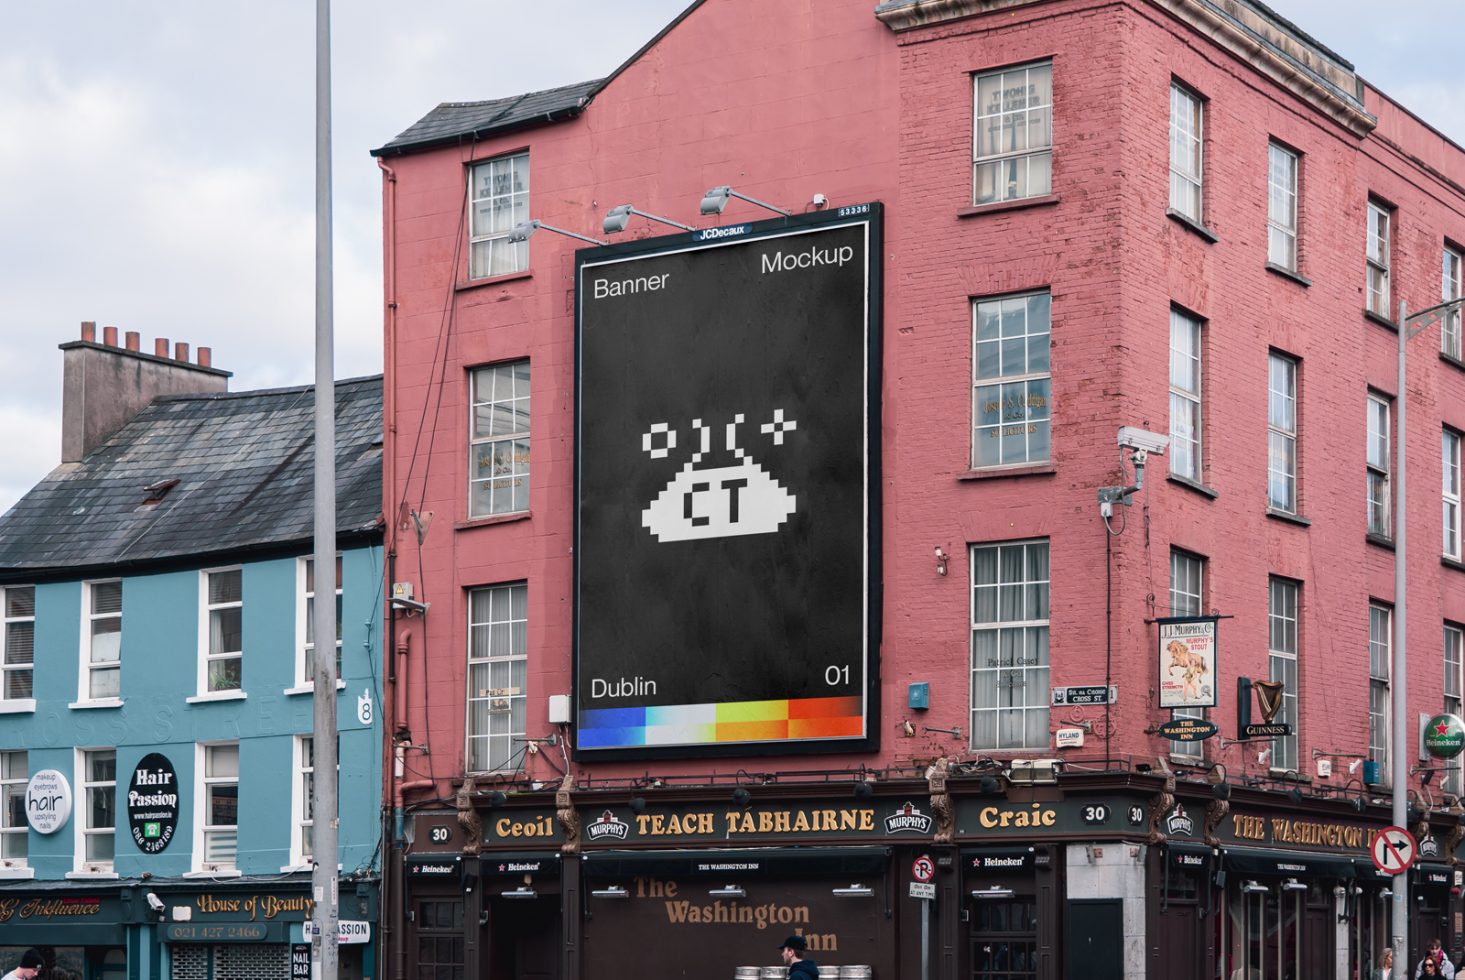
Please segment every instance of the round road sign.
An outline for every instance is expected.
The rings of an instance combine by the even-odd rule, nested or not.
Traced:
[[[1374,864],[1381,871],[1388,874],[1396,875],[1407,871],[1414,862],[1418,849],[1415,839],[1408,830],[1395,826],[1390,826],[1383,829],[1370,845],[1370,854]]]
[[[923,855],[913,861],[912,870],[913,879],[918,882],[930,882],[934,876],[935,868],[933,861],[929,856]]]

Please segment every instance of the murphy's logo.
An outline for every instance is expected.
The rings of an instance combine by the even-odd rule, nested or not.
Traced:
[[[1187,814],[1182,805],[1177,804],[1166,822],[1167,834],[1193,836],[1193,821]]]
[[[903,832],[911,832],[925,834],[930,832],[932,821],[932,817],[923,813],[910,802],[906,802],[901,808],[884,820],[886,832],[892,834]]]
[[[610,810],[606,810],[586,828],[586,833],[590,841],[599,841],[607,839],[626,840],[629,832],[629,825],[617,819]]]

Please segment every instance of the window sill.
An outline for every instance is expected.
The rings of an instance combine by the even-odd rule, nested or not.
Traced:
[[[214,692],[186,697],[185,702],[191,704],[224,701],[230,701],[243,700],[247,698],[247,694],[241,690]]]
[[[120,698],[101,698],[68,703],[68,707],[74,710],[97,709],[111,709],[124,707],[124,700]]]
[[[0,880],[27,880],[34,879],[35,875],[35,869],[28,867],[9,867],[5,868],[0,868]]]
[[[1167,217],[1199,236],[1208,242],[1213,244],[1219,241],[1218,235],[1209,228],[1172,208],[1168,208],[1165,213]]]
[[[65,873],[64,878],[68,880],[90,881],[111,880],[116,880],[120,877],[115,871],[74,871]]]
[[[1441,360],[1459,369],[1465,370],[1465,361],[1450,354],[1442,351],[1439,356]]]
[[[966,207],[957,211],[957,218],[964,219],[988,214],[1028,208],[1055,205],[1061,200],[1057,195],[1050,194],[1039,196],[991,203]]]
[[[307,872],[313,871],[313,865],[310,863],[288,865],[280,867],[280,873],[285,874],[289,874]]]
[[[1298,514],[1279,510],[1269,507],[1266,511],[1266,515],[1270,518],[1304,527],[1309,527],[1313,524],[1310,520]]]
[[[985,480],[990,479],[1023,477],[1027,476],[1056,475],[1056,468],[1051,464],[1017,466],[1006,468],[988,468],[971,470],[957,475],[956,479],[960,482]]]
[[[454,530],[464,530],[473,528],[529,520],[532,516],[532,511],[525,511],[480,517],[471,517],[454,524]]]
[[[1366,532],[1366,539],[1367,543],[1381,547],[1391,551],[1395,551],[1395,544],[1392,538],[1375,532]]]
[[[283,690],[283,694],[289,696],[314,695],[314,685],[301,685],[293,687],[287,688]],[[336,690],[340,691],[345,689],[347,683],[342,679],[338,678],[336,682]]]
[[[181,878],[194,880],[201,879],[229,879],[242,877],[242,872],[237,869],[221,869],[217,870],[194,870],[183,873]]]
[[[1363,312],[1364,318],[1388,329],[1394,332],[1398,332],[1398,326],[1394,321],[1371,310],[1365,309]]]
[[[1299,284],[1304,287],[1311,287],[1312,281],[1304,277],[1295,271],[1268,261],[1265,265],[1265,269],[1274,274]]]
[[[21,713],[34,713],[36,709],[36,701],[33,699],[14,699],[8,700],[0,701],[0,714]]]
[[[498,285],[532,278],[532,273],[527,270],[486,278],[459,281],[455,285],[455,291],[461,291],[470,290],[482,287]]]
[[[1180,475],[1171,473],[1167,475],[1167,480],[1186,489],[1197,493],[1210,499],[1216,499],[1219,495],[1219,491],[1202,483]]]
[[[1441,556],[1441,564],[1446,567],[1461,571],[1465,571],[1465,562],[1446,556]]]

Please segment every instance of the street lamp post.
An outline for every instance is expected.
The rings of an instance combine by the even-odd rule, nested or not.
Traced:
[[[1406,678],[1407,668],[1406,644],[1407,556],[1406,484],[1406,350],[1408,341],[1422,331],[1465,308],[1465,298],[1446,301],[1409,316],[1406,301],[1401,299],[1399,304],[1395,446],[1395,594],[1391,705],[1393,717],[1392,782],[1392,822],[1399,827],[1407,827],[1407,760],[1405,750],[1408,734]],[[1392,894],[1392,946],[1396,970],[1407,965],[1408,893],[1407,873],[1398,876]]]

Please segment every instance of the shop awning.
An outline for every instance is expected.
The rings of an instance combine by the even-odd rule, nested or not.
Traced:
[[[557,852],[492,852],[479,854],[479,874],[484,877],[521,877],[525,875],[559,876],[562,860]]]
[[[962,867],[968,871],[985,871],[1008,872],[1027,869],[1042,866],[1046,867],[1051,859],[1046,847],[1041,852],[1031,845],[1026,847],[1006,847],[964,848],[960,851]]]
[[[756,848],[729,850],[608,851],[587,853],[583,856],[582,869],[586,875],[622,877],[643,874],[654,874],[669,877],[703,876],[721,878],[733,876],[837,875],[884,873],[889,865],[890,847],[810,847],[806,848]]]
[[[1413,870],[1415,884],[1421,887],[1442,888],[1447,888],[1453,885],[1454,877],[1454,871],[1450,866],[1436,863],[1419,863]]]
[[[1354,859],[1340,855],[1269,849],[1227,848],[1223,854],[1224,867],[1230,872],[1255,876],[1302,878],[1353,878],[1355,874]]]
[[[1189,870],[1201,870],[1206,868],[1216,854],[1216,850],[1208,845],[1198,843],[1167,841],[1165,845],[1166,862],[1173,867]]]
[[[455,878],[461,875],[461,854],[439,854],[437,855],[409,855],[404,863],[406,875],[409,879],[448,878]]]

